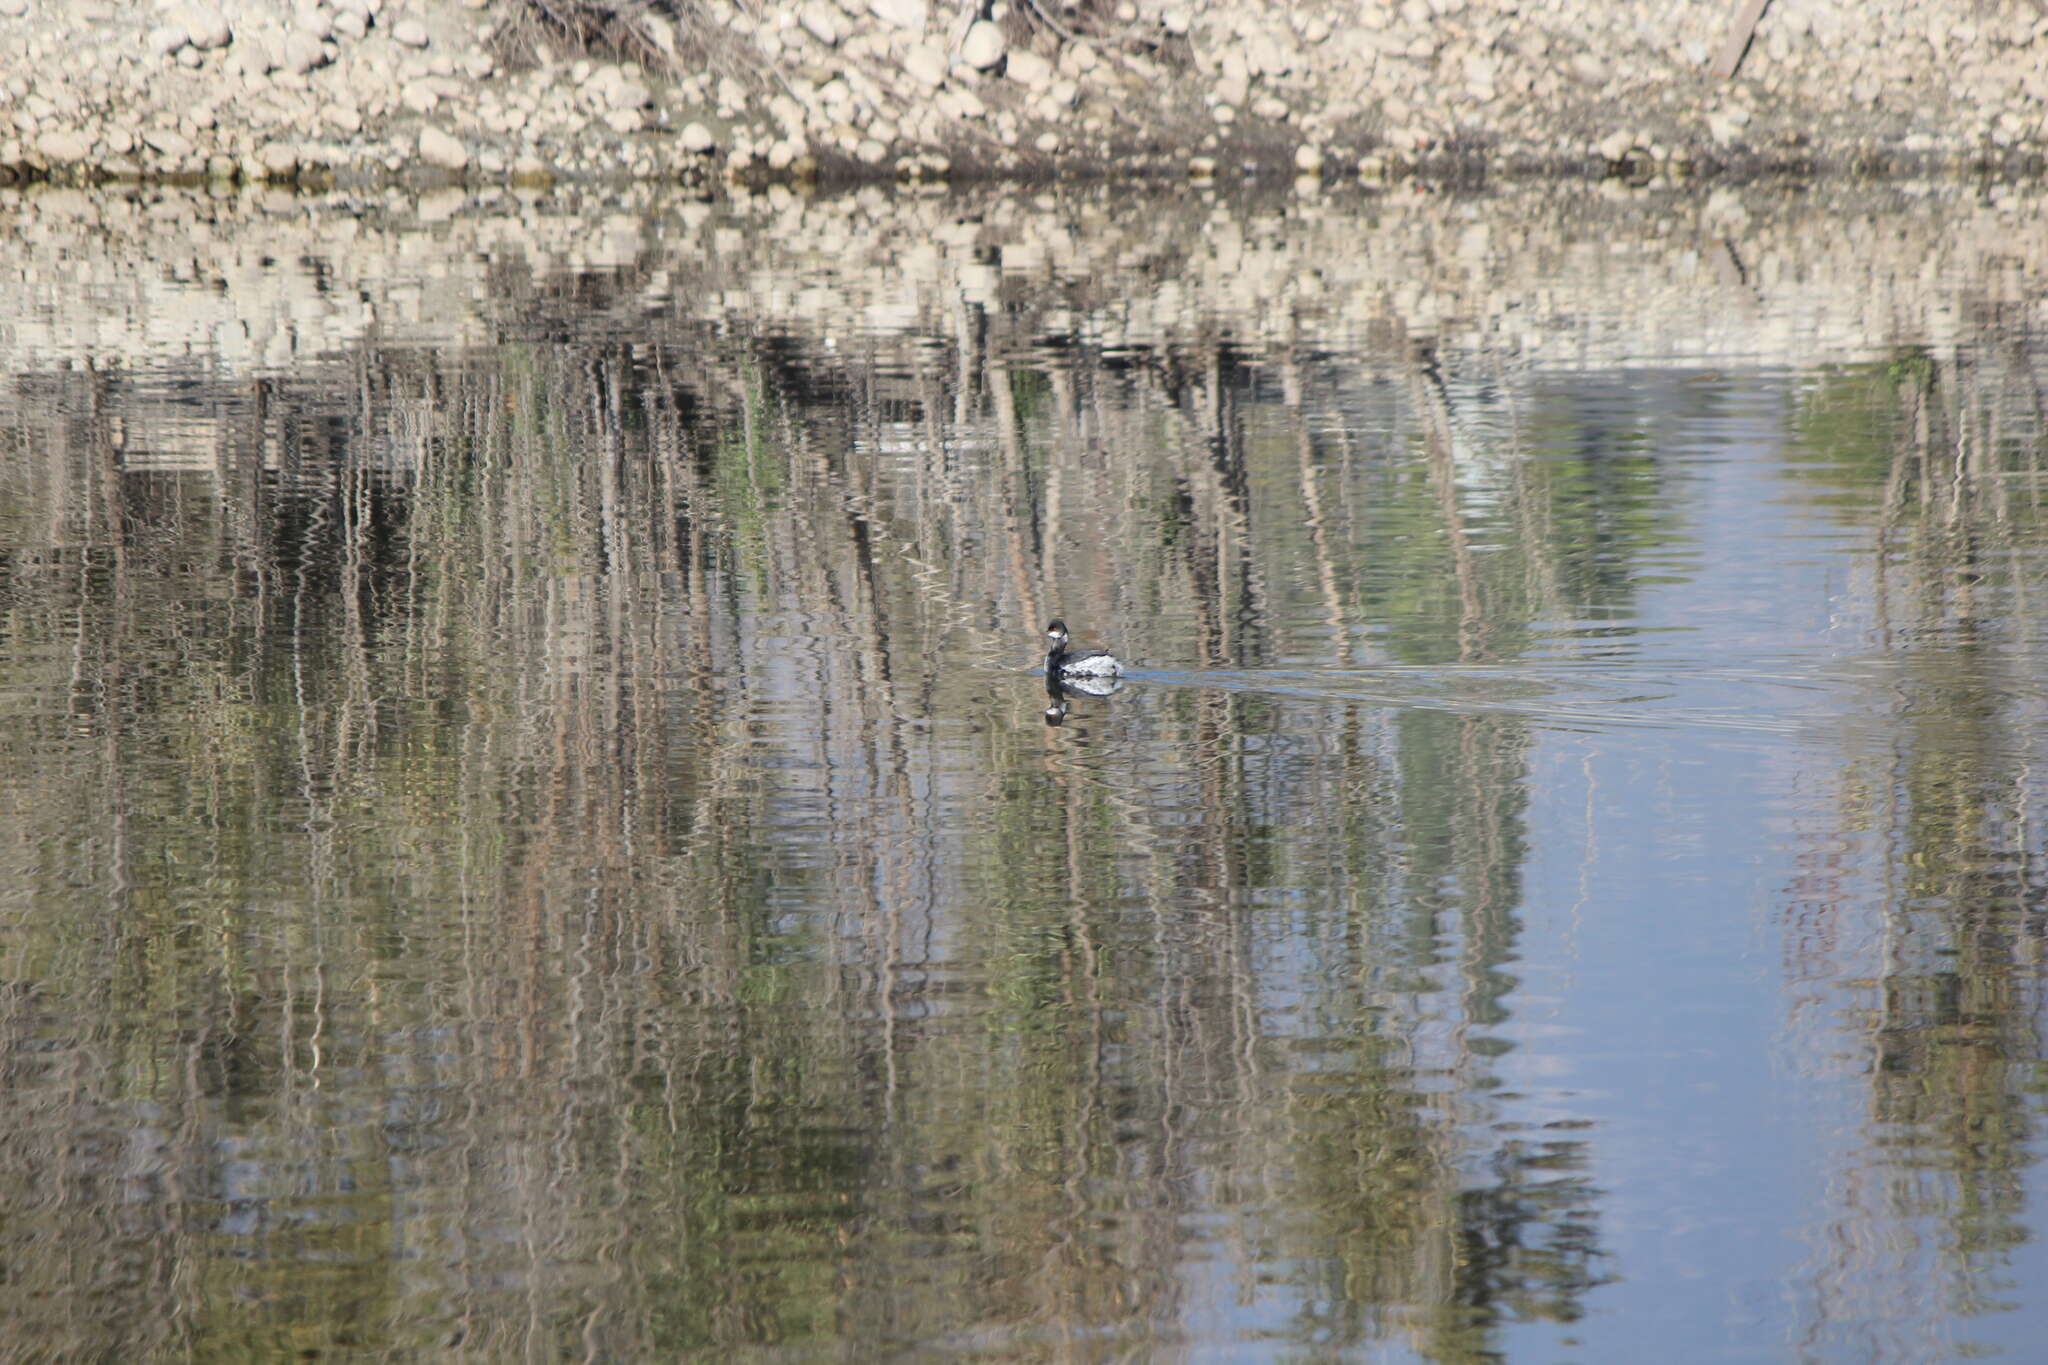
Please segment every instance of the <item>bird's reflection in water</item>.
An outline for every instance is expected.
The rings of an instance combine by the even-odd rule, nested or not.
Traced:
[[[1048,726],[1060,726],[1067,717],[1070,709],[1069,698],[1077,694],[1098,697],[1109,697],[1121,689],[1123,681],[1120,677],[1062,676],[1056,672],[1047,672],[1046,687],[1049,703],[1042,714]]]

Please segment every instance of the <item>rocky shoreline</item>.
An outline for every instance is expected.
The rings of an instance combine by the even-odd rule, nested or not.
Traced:
[[[684,0],[609,5],[608,50],[631,61],[577,54],[521,0],[212,0],[128,5],[99,0],[0,0],[0,48],[21,56],[0,79],[0,180],[205,179],[345,183],[632,178],[693,181],[1018,179],[1273,174],[1379,179],[1432,168],[1678,176],[1797,169],[2003,165],[2038,170],[2048,138],[2048,12],[2038,0],[1777,0],[1751,29],[1728,0],[1527,5],[1520,0],[1349,0],[1345,3],[1178,0],[1001,0],[981,8],[942,9],[926,0]]]

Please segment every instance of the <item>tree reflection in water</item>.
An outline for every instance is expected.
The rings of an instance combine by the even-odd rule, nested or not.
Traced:
[[[1217,1344],[1275,1355],[1395,1347],[1448,1362],[1497,1359],[1512,1325],[1575,1322],[1621,1270],[1604,1244],[1595,1123],[1522,1120],[1501,1074],[1516,1016],[1541,729],[1532,715],[1204,684],[1203,674],[1313,665],[1480,670],[1627,633],[1639,596],[1686,551],[1686,484],[1659,447],[1729,397],[1692,381],[1544,381],[1394,328],[1352,353],[1241,347],[1225,327],[1115,352],[1055,328],[1052,301],[957,307],[918,335],[835,344],[768,319],[725,329],[643,308],[645,277],[536,278],[506,292],[503,342],[466,351],[368,343],[328,365],[247,381],[80,370],[17,378],[0,531],[8,706],[0,1011],[12,1129],[0,1157],[11,1332],[69,1356],[463,1349],[483,1358],[928,1350],[1020,1359],[1105,1357]],[[1914,1256],[1963,1299],[1989,1297],[1988,1258],[2028,1234],[2020,1197],[2040,1073],[2035,769],[2010,732],[2032,701],[2039,433],[2006,418],[2033,365],[1940,364],[1920,355],[1817,379],[1790,418],[1823,513],[1871,531],[1867,591],[1884,679],[1859,699],[1893,736],[1883,755],[1858,750],[1794,894],[1793,993],[1852,996],[1842,1027],[1872,1058],[1866,1141],[1834,1154],[1844,1203],[1805,1300],[1825,1340],[1890,1226],[1936,1228]],[[1082,706],[1013,648],[1056,580],[1066,605],[1179,675]],[[1851,882],[1822,850],[1846,826],[1882,832],[1885,970],[1855,985],[1837,938]],[[671,296],[713,285],[672,262]]]

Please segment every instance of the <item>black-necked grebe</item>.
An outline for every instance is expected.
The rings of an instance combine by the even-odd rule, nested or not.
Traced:
[[[1108,651],[1099,649],[1073,650],[1068,649],[1069,634],[1063,621],[1055,619],[1045,628],[1050,643],[1045,666],[1049,676],[1110,678],[1119,676],[1124,668]]]

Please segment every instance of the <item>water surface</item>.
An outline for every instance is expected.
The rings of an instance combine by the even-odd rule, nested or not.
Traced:
[[[41,1358],[1889,1361],[2032,1357],[2048,1330],[2042,1227],[2045,559],[2041,207],[2030,192],[1915,186],[1821,194],[1539,191],[1221,200],[1212,196],[428,202],[15,194],[0,327],[0,1331]],[[1039,630],[1055,614],[1133,664],[1125,685],[1046,724]]]

